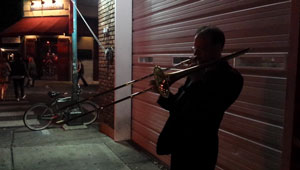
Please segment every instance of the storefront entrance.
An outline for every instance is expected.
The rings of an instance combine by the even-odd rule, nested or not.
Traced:
[[[70,43],[68,38],[45,37],[38,38],[26,38],[26,58],[33,57],[36,63],[37,70],[38,74],[38,78],[42,80],[59,80],[66,81],[70,80]]]

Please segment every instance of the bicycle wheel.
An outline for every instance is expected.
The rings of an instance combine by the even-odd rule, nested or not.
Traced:
[[[46,128],[51,124],[53,116],[54,116],[52,109],[47,106],[46,104],[42,103],[37,103],[30,107],[24,114],[23,119],[25,126],[29,128],[31,130],[42,130]]]
[[[82,117],[81,116],[82,120],[82,121],[84,125],[89,125],[93,123],[97,119],[98,115],[97,104],[93,103],[95,102],[89,101],[87,101],[79,104],[82,114],[88,113],[88,114]]]

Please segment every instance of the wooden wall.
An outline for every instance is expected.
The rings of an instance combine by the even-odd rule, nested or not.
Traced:
[[[194,33],[202,25],[216,25],[225,32],[226,40],[224,55],[228,54],[243,48],[252,48],[249,53],[230,62],[235,67],[243,74],[245,81],[244,87],[239,98],[225,114],[219,133],[220,142],[219,147],[220,148],[217,167],[218,170],[273,170],[280,169],[282,150],[282,142],[286,84],[286,59],[289,49],[290,1],[284,0],[254,0],[250,1],[230,0],[222,1],[208,0],[204,1],[186,0],[169,1],[159,0],[133,0],[133,80],[152,72],[154,65],[167,66],[174,64],[174,60],[190,56]],[[168,112],[159,107],[156,103],[158,95],[150,92],[133,98],[132,140],[155,156],[156,140],[168,116]],[[134,84],[133,91],[138,91],[147,87],[149,81],[145,81]],[[174,91],[184,81],[182,80],[171,87]],[[167,163],[169,162],[169,156],[157,157]],[[194,134],[200,136],[202,134]]]
[[[287,80],[286,101],[285,110],[283,144],[282,170],[296,170],[300,169],[300,164],[299,160],[300,156],[300,98],[300,80],[300,54],[300,46],[299,42],[300,38],[300,1],[296,0],[291,0],[291,17],[290,38],[290,47],[289,54],[287,58]]]

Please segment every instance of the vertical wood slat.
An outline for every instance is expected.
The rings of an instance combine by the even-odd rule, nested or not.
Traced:
[[[234,0],[226,1],[189,1],[183,0],[169,1],[133,0],[133,79],[138,78],[150,72],[154,65],[172,66],[174,57],[187,57],[191,54],[190,49],[193,43],[193,35],[197,28],[203,25],[216,25],[224,31],[227,41],[224,51],[224,55],[240,49],[250,47],[250,52],[236,60],[235,65],[243,74],[245,81],[245,85],[240,97],[228,110],[221,125],[220,136],[220,149],[217,169],[228,170],[240,169],[247,170],[260,170],[279,169],[281,160],[284,110],[286,85],[285,60],[288,55],[289,41],[289,31],[290,1],[284,0],[265,0],[243,1]],[[164,123],[161,119],[166,120],[167,112],[159,109],[156,103],[157,95],[149,92],[133,99],[133,140],[154,155],[155,141]],[[134,91],[143,89],[149,83],[145,81],[133,85]],[[151,62],[140,62],[141,57],[151,57]],[[184,81],[180,81],[174,86],[175,90]]]
[[[300,1],[296,0],[291,0],[291,17],[290,17],[292,25],[290,29],[290,34],[289,38],[290,42],[290,47],[289,51],[290,55],[287,59],[287,67],[291,69],[287,69],[287,94],[285,116],[284,123],[284,135],[283,135],[285,139],[283,145],[282,164],[281,168],[284,170],[296,169],[300,169],[299,156],[300,158],[300,132],[299,109],[300,111],[299,102],[300,91],[299,88],[299,73],[300,59],[299,61],[300,44],[299,39],[300,41]]]

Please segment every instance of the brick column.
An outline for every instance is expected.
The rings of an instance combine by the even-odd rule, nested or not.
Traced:
[[[98,2],[98,31],[99,39],[105,48],[112,47],[114,50],[114,38],[115,32],[114,34],[115,27],[114,23],[115,13],[115,2],[111,0],[102,0]],[[110,61],[106,58],[103,49],[99,48],[99,92],[107,91],[108,90],[114,88],[115,67],[115,63],[114,58]],[[114,120],[114,105],[104,109],[100,116],[100,130],[108,135],[113,138]],[[104,105],[110,103],[114,100],[114,92],[99,97],[99,106]],[[108,28],[108,35],[103,34],[103,30]]]

